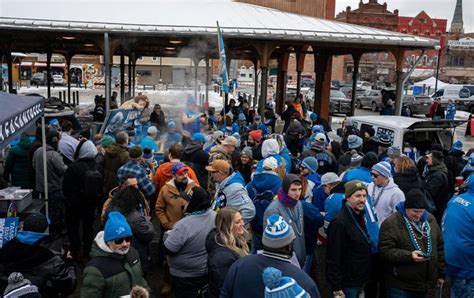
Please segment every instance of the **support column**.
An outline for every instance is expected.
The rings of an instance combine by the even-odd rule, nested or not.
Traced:
[[[51,51],[48,51],[47,54],[47,72],[46,76],[47,76],[46,80],[47,84],[47,98],[50,98],[51,96],[51,61],[52,55]]]
[[[17,90],[18,92],[22,85],[21,82],[21,67],[22,59],[21,57],[17,57],[18,59],[18,79],[19,77],[18,84],[18,90]]]
[[[128,57],[128,96],[131,97],[132,91],[132,59],[130,54]]]
[[[332,57],[328,53],[324,52],[315,53],[315,68],[316,78],[315,93],[314,106],[313,111],[317,113],[321,117],[324,119],[328,119],[330,107],[330,89],[331,71],[331,67]]]
[[[67,77],[67,102],[70,103],[71,101],[71,71],[70,73],[71,62],[72,56],[69,54],[67,54],[65,58],[66,59]],[[66,101],[65,98],[64,101]]]
[[[200,60],[196,58],[197,59],[193,59],[194,69],[194,98],[197,105],[199,101],[197,96],[198,92],[197,80],[198,72],[198,68],[199,62]]]
[[[357,92],[356,94],[357,88],[357,82],[359,73],[359,69],[360,61],[362,54],[360,53],[353,53],[352,56],[354,63],[353,75],[352,80],[351,104],[351,115],[355,115],[355,107]]]
[[[256,46],[259,52],[259,62],[261,73],[261,90],[258,107],[258,112],[263,119],[264,115],[264,111],[267,98],[267,94],[268,72],[268,63],[270,59],[271,52],[272,52],[274,47],[268,43],[264,43]]]
[[[297,83],[296,89],[297,87],[296,93],[298,96],[301,92],[301,83],[302,71],[298,70],[297,71],[297,81],[296,85]]]
[[[301,85],[302,73],[304,69],[304,66],[306,55],[304,52],[308,50],[310,46],[305,46],[301,47],[295,48],[296,52],[296,65],[297,79],[296,88],[297,88],[296,93],[298,96],[301,92]]]
[[[104,35],[104,46],[103,50],[104,60],[104,74],[105,92],[106,108],[106,112],[107,114],[110,110],[110,102],[111,90],[110,69],[110,43],[109,36],[107,32],[105,32]]]
[[[206,65],[206,78],[205,95],[205,105],[207,109],[209,106],[209,92],[210,78],[211,74],[210,73],[210,59],[208,58],[205,59]]]
[[[254,65],[254,91],[253,106],[254,111],[257,104],[259,96],[258,95],[259,88],[258,87],[258,59],[257,61],[256,59],[252,61]]]
[[[286,100],[287,74],[288,63],[289,57],[289,53],[284,53],[278,60],[277,83],[275,100],[276,104],[276,113],[281,114],[284,110]]]
[[[400,116],[401,114],[402,105],[403,89],[404,81],[405,77],[403,69],[404,67],[404,52],[403,50],[399,50],[393,53],[396,59],[396,71],[397,75],[396,90],[395,104],[394,115]]]
[[[132,66],[132,92],[131,97],[135,97],[136,80],[136,58],[134,58]]]
[[[9,49],[6,56],[8,67],[8,92],[11,93],[13,92],[13,78],[12,80],[13,74],[13,68],[11,51]],[[3,73],[3,68],[2,71]]]
[[[125,100],[125,59],[124,55],[123,48],[121,49],[120,60],[120,99],[121,105]]]

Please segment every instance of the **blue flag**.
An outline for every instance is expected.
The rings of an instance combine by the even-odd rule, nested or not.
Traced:
[[[222,82],[222,91],[227,94],[229,91],[229,84],[227,68],[226,61],[226,55],[225,51],[224,42],[219,25],[217,21],[218,37],[219,52],[220,62],[220,66]]]

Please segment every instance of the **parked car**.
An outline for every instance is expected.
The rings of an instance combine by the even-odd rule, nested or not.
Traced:
[[[346,96],[347,98],[351,98],[352,96],[352,86],[344,86],[340,88],[339,91],[343,92]],[[358,96],[363,96],[365,93],[365,89],[359,88],[357,88],[356,91],[356,98],[360,97]]]
[[[65,81],[62,75],[53,75],[53,84],[56,85],[61,85],[61,86],[65,84]]]
[[[365,107],[370,107],[373,112],[375,112],[382,108],[382,94],[380,90],[366,90],[364,94],[363,95],[356,98],[356,106],[361,109]]]
[[[304,87],[309,87],[314,88],[315,86],[315,80],[310,78],[302,78],[301,82],[301,86]]]
[[[405,108],[406,106],[409,110],[409,114],[414,115],[425,115],[429,114],[429,110],[433,100],[432,99],[431,97],[424,95],[418,96],[408,95],[404,95],[402,102],[402,106]]]
[[[330,114],[334,115],[335,114],[344,114],[350,116],[351,116],[351,99],[347,98],[344,93],[338,90],[331,90],[330,93]]]
[[[363,88],[361,89],[371,90],[372,88],[372,84],[370,82],[364,81],[357,81],[357,88]]]

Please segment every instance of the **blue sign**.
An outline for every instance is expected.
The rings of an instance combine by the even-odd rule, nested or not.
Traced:
[[[413,96],[415,96],[422,95],[423,93],[423,86],[413,86]]]
[[[128,131],[133,130],[135,125],[140,125],[139,120],[141,118],[142,112],[141,110],[133,109],[114,109],[109,112],[100,133],[105,134],[115,135],[118,131]]]
[[[0,248],[9,241],[16,237],[17,232],[19,224],[19,218],[15,217],[10,217],[12,218],[0,218]]]

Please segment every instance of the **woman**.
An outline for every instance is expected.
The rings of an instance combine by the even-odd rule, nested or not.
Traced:
[[[219,297],[227,272],[232,264],[240,257],[248,255],[249,249],[246,240],[247,232],[244,227],[244,222],[240,213],[236,208],[226,207],[219,211],[216,217],[216,228],[209,233],[206,239],[206,250],[208,254],[207,260],[209,275],[209,297]]]
[[[155,104],[153,111],[150,115],[150,122],[155,125],[158,130],[162,133],[165,131],[166,125],[165,117],[164,113],[161,109],[161,107],[159,104]]]
[[[342,154],[343,154],[341,149],[341,145],[339,142],[335,141],[331,141],[327,146],[327,150],[330,151],[335,157],[337,161]]]
[[[418,171],[415,164],[408,156],[403,156],[394,160],[396,173],[394,176],[394,181],[404,193],[406,195],[410,189],[419,189],[423,192],[423,184],[418,174]]]
[[[143,214],[142,195],[137,187],[133,186],[128,186],[118,190],[113,196],[112,201],[108,209],[108,212],[114,211],[118,211],[124,215],[132,230],[133,236],[131,244],[138,252],[143,271],[145,275],[152,270],[150,259],[150,254],[149,245],[153,238],[155,233],[153,224]]]
[[[250,147],[246,147],[241,151],[240,156],[240,161],[239,159],[237,170],[241,173],[243,178],[244,178],[246,184],[247,184],[251,181],[251,177],[253,166],[254,166],[253,155],[252,151]]]

